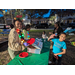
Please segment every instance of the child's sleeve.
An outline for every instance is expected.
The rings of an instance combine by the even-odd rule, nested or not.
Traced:
[[[23,29],[24,39],[27,39],[27,32],[28,31],[24,30]]]
[[[51,39],[53,43],[55,40],[55,39]]]
[[[64,43],[63,48],[63,49],[67,49],[66,44],[67,43]]]

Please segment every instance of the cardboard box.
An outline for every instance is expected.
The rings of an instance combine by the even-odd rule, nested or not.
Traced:
[[[43,46],[43,42],[39,41],[36,39],[34,43],[34,44],[31,45],[27,47],[27,52],[31,53],[40,54]]]

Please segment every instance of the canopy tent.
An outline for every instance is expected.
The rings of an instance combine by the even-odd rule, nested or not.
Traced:
[[[28,15],[26,13],[26,15],[23,19],[24,26],[25,25],[30,24],[30,19],[28,19]]]
[[[1,15],[0,13],[0,17],[3,17],[2,13]]]

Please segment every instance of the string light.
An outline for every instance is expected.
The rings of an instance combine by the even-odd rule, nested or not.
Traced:
[[[18,34],[19,38],[21,38],[21,42],[24,43],[25,42],[24,38],[24,34],[22,32],[22,30],[21,32],[18,28],[16,31]],[[30,35],[28,30],[27,33],[27,39],[30,39]]]
[[[28,30],[27,33],[27,39],[30,39],[30,35]]]
[[[21,42],[24,43],[25,42],[24,38],[24,34],[18,29],[16,31],[18,34],[19,38],[21,38]]]

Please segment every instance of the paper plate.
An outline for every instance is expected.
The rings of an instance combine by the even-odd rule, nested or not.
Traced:
[[[28,53],[27,52],[23,52],[19,54],[20,59],[21,58],[24,58],[28,56]]]
[[[75,46],[75,42],[71,42],[71,45]]]
[[[30,45],[32,45],[35,41],[35,39],[33,38],[30,39],[26,42]]]

